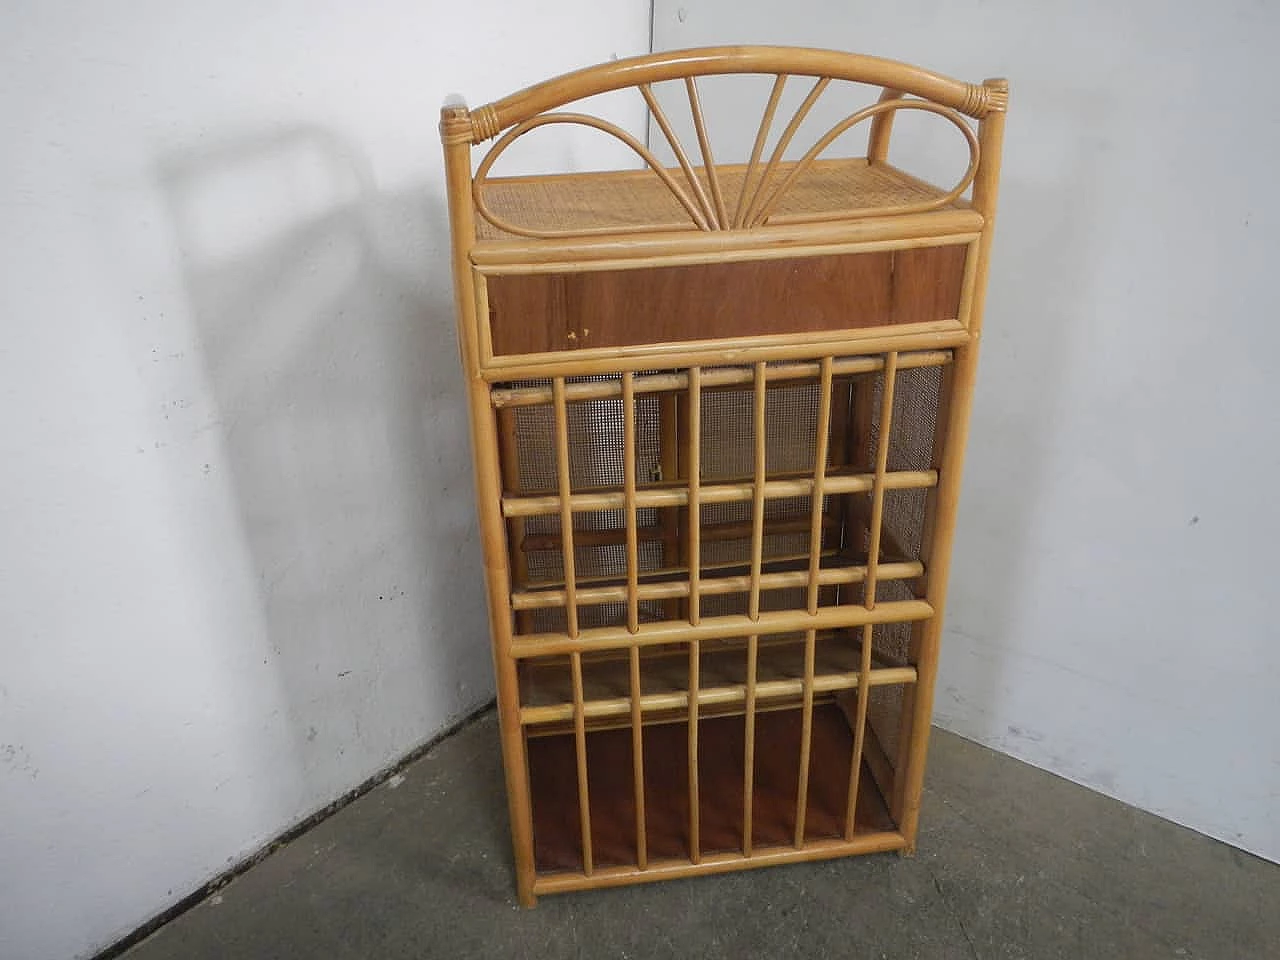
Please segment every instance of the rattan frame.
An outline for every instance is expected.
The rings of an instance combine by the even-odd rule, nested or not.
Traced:
[[[468,385],[474,466],[518,896],[525,906],[541,894],[875,851],[914,850],[940,636],[994,224],[1007,92],[1003,79],[968,84],[895,61],[829,51],[776,47],[723,47],[658,54],[607,63],[551,80],[475,109],[449,105],[441,113],[462,362]],[[496,354],[490,328],[490,285],[496,278],[662,268],[927,249],[962,245],[963,280],[954,316],[922,323],[599,347],[579,341],[536,353]],[[894,115],[902,109],[927,110],[959,126],[970,148],[970,164],[955,186],[913,202],[779,212],[793,184],[827,169],[818,157],[832,133],[791,166],[780,160],[804,113],[835,79],[883,87],[879,102],[855,112],[836,130],[870,121],[866,170],[908,181],[886,163]],[[562,122],[586,123],[629,143],[688,218],[683,225],[638,209],[630,222],[609,227],[512,222],[487,201],[489,167],[510,142],[530,129]],[[581,836],[579,869],[539,873],[535,867],[529,737],[548,730],[573,739]],[[803,717],[793,843],[758,846],[751,833],[758,705],[780,697]],[[699,839],[699,714],[744,717],[746,745],[740,850],[702,851]],[[634,863],[609,866],[593,862],[588,735],[619,723],[629,730],[634,791]],[[688,758],[687,856],[658,858],[647,851],[644,739],[651,723],[685,723]],[[815,697],[836,697],[854,736],[845,833],[817,840],[805,833]],[[759,72],[777,77],[747,166],[715,164],[695,81],[697,76]],[[703,392],[735,385],[753,391],[753,475],[739,482],[702,483],[698,463]],[[621,398],[625,477],[615,490],[574,492],[570,475],[569,403],[603,397]],[[814,382],[820,392],[813,471],[801,477],[766,476],[764,409],[769,384],[790,380]],[[928,470],[890,470],[895,382],[913,366],[940,369],[936,431]],[[666,171],[638,141],[596,117],[552,112],[586,96],[637,87],[679,161]],[[598,585],[575,576],[574,514],[586,510],[623,510],[626,580]],[[538,495],[516,493],[512,464],[515,411],[549,404],[554,420],[556,490]],[[718,502],[750,503],[750,562],[741,574],[708,577],[700,561],[702,506]],[[806,495],[812,504],[808,558],[793,569],[773,570],[764,561],[766,499]],[[559,517],[563,582],[556,590],[525,590],[523,554],[511,547],[532,516]],[[859,495],[870,542],[864,563],[829,569],[823,559],[824,502]],[[648,508],[679,525],[685,577],[651,582],[640,577],[638,511]],[[881,562],[886,493],[920,490],[927,501],[916,560]],[[862,373],[879,378],[853,387],[851,437],[871,442],[863,469],[827,470],[835,383]],[[635,472],[637,396],[662,397],[665,485],[649,484]],[[547,705],[522,704],[521,666],[553,655],[569,659],[567,699]],[[666,80],[685,84],[703,164],[694,166],[650,89]],[[901,689],[901,725],[892,752],[869,731],[868,704],[879,686]],[[644,693],[641,674],[673,642],[688,648],[686,687]],[[786,77],[813,77],[811,92],[767,160],[763,151]],[[771,637],[793,632],[802,639],[804,672],[781,680],[762,677]],[[864,768],[884,790],[893,829],[857,831],[855,815]],[[872,663],[875,624],[900,624],[911,631],[907,662],[888,666]],[[700,682],[709,652],[742,641],[746,675]],[[593,697],[583,672],[614,655],[628,694]],[[625,604],[625,621],[601,626],[579,625],[583,602]],[[833,631],[860,638],[857,661],[827,665],[825,640]],[[703,616],[702,600],[733,589],[749,597],[745,613]],[[784,609],[761,609],[761,593],[782,587],[802,589],[804,601]],[[545,608],[564,611],[563,629],[531,633],[530,618]],[[860,603],[822,604],[819,592],[858,584]],[[910,599],[876,601],[877,585],[894,580],[911,586]],[[473,175],[472,146],[496,136],[498,142]],[[556,181],[554,188],[591,188],[590,175]],[[642,623],[641,603],[661,604],[662,619]]]

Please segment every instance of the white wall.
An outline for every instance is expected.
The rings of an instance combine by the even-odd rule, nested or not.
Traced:
[[[1280,537],[1280,503],[1273,492],[1280,461],[1274,359],[1280,352],[1280,189],[1280,89],[1273,74],[1280,6],[1239,0],[1221,3],[1063,3],[800,0],[657,0],[655,49],[728,42],[798,43],[850,49],[912,61],[966,79],[1008,75],[1012,85],[1002,201],[936,711],[937,722],[950,729],[1271,859],[1280,860],[1280,634],[1274,609],[1274,545]],[[737,123],[753,132],[768,85],[754,103],[732,102]]]
[[[38,960],[88,954],[116,939],[492,696],[465,418],[451,308],[437,108],[451,90],[481,102],[558,71],[648,48],[648,4],[638,0],[427,4],[399,0],[109,4],[53,0],[12,6],[0,34],[0,317],[0,957]],[[525,153],[543,167],[619,160],[606,143],[560,138]],[[640,98],[609,109],[631,131],[644,127]]]

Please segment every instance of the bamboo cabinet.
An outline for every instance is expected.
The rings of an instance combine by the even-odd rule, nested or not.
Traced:
[[[1003,80],[968,84],[889,60],[801,48],[733,47],[652,55],[581,70],[475,109],[447,106],[442,115],[461,351],[468,387],[476,482],[518,894],[526,906],[547,893],[877,851],[913,850],[994,215],[1007,87]],[[635,171],[496,178],[492,162],[529,130],[562,123],[586,124],[626,142],[644,165]],[[699,78],[759,73],[772,79],[750,155],[718,163],[699,95]],[[889,162],[893,118],[905,110],[929,113],[967,146],[969,163],[949,186],[923,182]],[[676,162],[669,169],[626,131],[566,105],[625,87],[644,99]],[[813,105],[836,97],[847,118],[801,142]],[[688,144],[654,92],[659,83],[679,92]],[[864,134],[865,157],[839,154]],[[472,146],[498,140],[473,166]]]

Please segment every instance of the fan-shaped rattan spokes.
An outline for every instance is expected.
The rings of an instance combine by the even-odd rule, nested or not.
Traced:
[[[632,222],[554,229],[518,223],[492,209],[485,192],[493,165],[514,142],[529,132],[548,125],[569,124],[593,128],[617,139],[637,154],[673,196],[688,217],[686,229],[703,231],[740,230],[766,226],[789,190],[811,170],[815,161],[845,132],[867,120],[873,120],[872,143],[878,143],[870,162],[883,161],[892,116],[902,110],[920,111],[944,117],[962,133],[969,151],[969,164],[953,188],[921,200],[885,206],[825,210],[821,213],[787,217],[790,224],[930,212],[953,204],[971,184],[978,169],[980,152],[976,134],[956,109],[928,100],[911,98],[889,88],[877,103],[850,114],[819,137],[797,162],[783,160],[805,120],[831,83],[831,77],[818,77],[782,130],[766,161],[764,154],[789,75],[778,73],[766,103],[750,157],[741,176],[726,184],[722,169],[716,165],[695,77],[682,77],[702,165],[696,167],[649,82],[636,85],[679,167],[667,169],[645,145],[615,124],[590,114],[571,112],[542,112],[517,123],[500,137],[481,162],[474,179],[473,192],[477,212],[492,225],[507,234],[542,239],[672,230],[670,222],[652,222],[638,217]]]

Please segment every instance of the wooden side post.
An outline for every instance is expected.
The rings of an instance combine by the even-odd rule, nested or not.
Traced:
[[[441,125],[452,241],[452,260],[459,344],[468,391],[468,405],[473,441],[472,451],[479,525],[484,557],[492,649],[498,695],[498,710],[519,902],[526,907],[534,905],[534,858],[531,805],[524,737],[519,718],[519,686],[516,661],[509,656],[513,619],[509,603],[510,577],[501,508],[502,484],[497,452],[500,448],[495,411],[491,405],[489,387],[479,373],[478,324],[487,320],[476,315],[476,294],[469,254],[476,234],[471,196],[470,115],[465,107],[452,106],[442,109]]]
[[[927,754],[940,637],[943,629],[942,602],[946,595],[950,569],[950,556],[956,520],[974,384],[990,254],[996,215],[1005,115],[1003,106],[987,114],[979,124],[981,163],[974,183],[973,206],[983,215],[985,224],[977,249],[978,259],[970,297],[971,343],[955,351],[945,439],[938,462],[939,483],[935,493],[933,513],[928,522],[931,533],[930,557],[926,558],[925,598],[935,606],[935,615],[914,632],[910,659],[919,669],[910,721],[910,736],[905,766],[895,776],[904,779],[900,828],[907,842],[903,852],[909,854],[915,850],[925,761]],[[1003,105],[1008,89],[1007,80],[991,79],[983,83]]]

